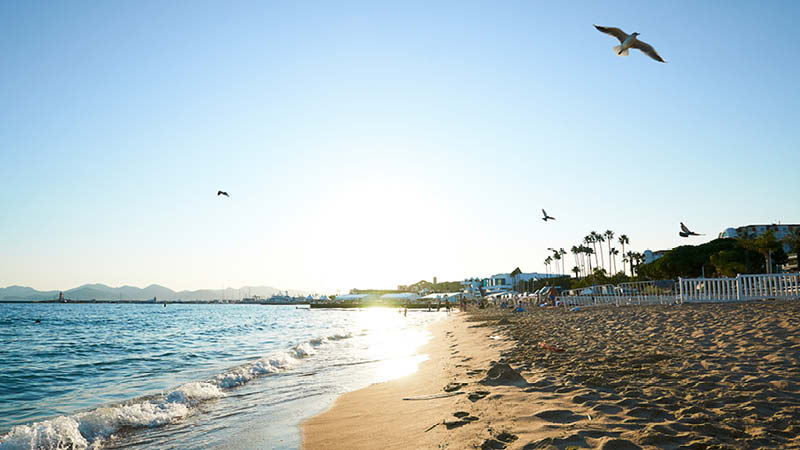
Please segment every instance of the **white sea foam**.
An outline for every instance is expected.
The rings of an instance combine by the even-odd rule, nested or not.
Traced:
[[[321,347],[325,342],[349,338],[350,333],[316,339],[297,345],[287,352],[281,352],[229,370],[214,377],[206,382],[193,382],[187,383],[154,398],[133,400],[126,403],[103,407],[69,416],[62,416],[29,425],[14,426],[6,435],[0,437],[0,450],[35,449],[70,449],[79,450],[100,448],[103,441],[113,437],[114,433],[123,428],[159,427],[188,416],[197,404],[226,396],[222,389],[230,389],[244,384],[257,377],[289,370],[305,358],[315,354],[314,347]]]
[[[315,351],[309,343],[304,343],[294,347],[292,356],[296,358],[301,359],[315,354]]]
[[[349,333],[339,334],[335,334],[327,337],[327,340],[331,341],[335,341],[352,338],[352,333],[348,332]]]
[[[0,443],[0,449],[5,450],[28,449],[84,449],[88,448],[89,443],[80,433],[77,422],[72,417],[61,416],[54,419],[27,425],[16,426],[7,434],[3,437]]]

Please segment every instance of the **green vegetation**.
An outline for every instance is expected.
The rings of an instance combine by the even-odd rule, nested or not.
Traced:
[[[706,243],[695,246],[690,245],[680,246],[669,251],[661,258],[651,263],[640,266],[638,273],[645,279],[674,279],[680,277],[690,278],[703,276],[734,276],[741,273],[763,273],[765,268],[765,258],[755,249],[763,247],[769,238],[754,244],[746,239],[716,239]]]

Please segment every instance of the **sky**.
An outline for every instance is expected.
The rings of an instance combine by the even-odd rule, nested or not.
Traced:
[[[543,272],[549,246],[568,250],[591,231],[627,234],[632,250],[661,249],[709,240],[727,227],[761,223],[800,223],[800,126],[800,64],[797,60],[799,2],[642,2],[630,9],[615,2],[448,1],[358,2],[156,2],[0,2],[0,286],[23,285],[50,291],[96,282],[113,286],[161,284],[177,290],[261,285],[333,293],[354,288],[392,288],[424,279],[457,280],[520,269]],[[655,47],[668,64],[657,63],[636,50],[626,57],[614,56],[616,41],[591,25],[617,26]],[[689,240],[678,237],[679,221],[706,236]],[[557,221],[542,222],[542,207]],[[218,189],[230,192],[230,198],[215,196]]]

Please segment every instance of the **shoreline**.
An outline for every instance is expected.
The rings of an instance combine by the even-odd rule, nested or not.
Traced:
[[[428,355],[428,359],[420,363],[417,371],[411,375],[343,394],[325,411],[301,422],[302,448],[307,450],[340,448],[357,449],[387,449],[436,448],[454,442],[471,443],[475,440],[473,427],[479,422],[462,421],[452,414],[466,409],[471,402],[467,397],[474,389],[460,389],[459,383],[470,384],[466,374],[473,365],[484,365],[498,358],[502,350],[511,344],[505,340],[488,340],[491,330],[485,327],[470,329],[474,324],[467,321],[467,314],[459,312],[428,327],[434,337],[417,352]],[[458,389],[446,393],[444,388],[449,385]],[[471,377],[479,376],[480,371],[475,371]],[[452,448],[463,448],[458,443]]]
[[[519,313],[494,308],[458,314],[430,328],[435,337],[419,351],[430,356],[413,375],[341,395],[328,410],[301,423],[303,449],[437,448],[442,449],[563,449],[635,450],[664,448],[679,449],[800,449],[800,315],[800,301],[764,301],[742,303],[593,307],[574,312],[548,308]]]

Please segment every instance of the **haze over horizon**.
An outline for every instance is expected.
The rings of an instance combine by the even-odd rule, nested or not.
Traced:
[[[243,1],[230,4],[179,1],[167,3],[1,3],[0,138],[0,286],[23,285],[45,291],[97,282],[112,286],[157,284],[179,290],[260,284],[326,293],[355,288],[392,288],[424,279],[455,280],[513,270],[544,272],[548,246],[569,249],[591,231],[627,234],[636,251],[707,242],[727,227],[761,223],[800,223],[800,180],[791,171],[799,165],[800,65],[792,58],[800,33],[793,22],[800,12],[799,2],[651,3],[645,8],[619,8],[587,1],[567,4],[454,2],[383,4],[365,2],[307,5]],[[619,27],[653,45],[669,64],[657,63],[636,50],[624,59],[613,55],[614,40],[594,29],[593,24]],[[678,237],[679,221],[707,236],[691,240]],[[543,223],[541,207],[558,220]]]

